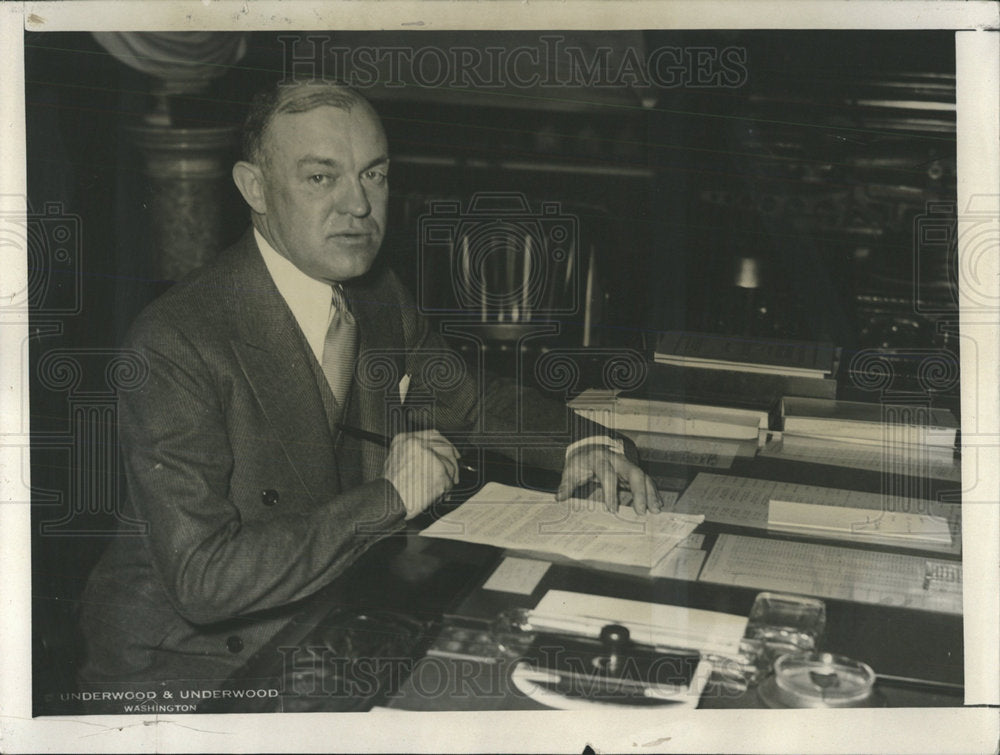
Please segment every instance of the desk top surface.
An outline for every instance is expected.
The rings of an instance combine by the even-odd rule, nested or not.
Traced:
[[[418,532],[432,520],[420,516],[408,529],[373,546],[340,580],[304,603],[298,617],[229,681],[234,686],[246,679],[276,678],[282,676],[280,646],[321,647],[331,631],[336,634],[345,610],[376,615],[383,611],[416,623],[420,636],[407,650],[413,657],[385,695],[375,695],[360,707],[314,707],[287,707],[283,709],[366,709],[375,704],[418,710],[489,710],[540,707],[510,689],[509,682],[492,678],[503,674],[502,665],[486,664],[457,670],[458,678],[478,678],[492,693],[479,696],[447,687],[432,695],[417,693],[419,659],[444,624],[459,622],[485,628],[502,611],[517,607],[532,608],[548,590],[557,589],[747,615],[759,590],[697,581],[657,578],[554,559],[529,595],[483,589],[483,584],[506,554],[498,548],[477,544],[420,537]],[[883,704],[895,706],[961,705],[964,657],[961,615],[826,599],[826,628],[819,648],[867,662],[879,675]],[[652,474],[684,484],[702,470],[878,493],[887,482],[882,474],[769,458],[737,458],[729,470],[710,470],[672,465],[652,465]],[[720,535],[735,533],[774,538],[766,531],[749,531],[705,522],[699,530],[705,534],[704,548],[710,551]],[[702,707],[760,707],[760,700],[751,694],[703,697]],[[927,498],[947,499],[958,483],[928,479],[919,481]],[[438,659],[434,672],[440,676],[443,667]],[[937,555],[933,556],[959,561],[959,556]]]

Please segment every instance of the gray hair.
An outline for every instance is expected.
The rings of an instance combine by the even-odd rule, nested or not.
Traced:
[[[242,132],[242,159],[255,164],[262,164],[266,158],[263,148],[263,139],[268,127],[275,116],[284,113],[292,114],[306,112],[322,106],[330,106],[349,111],[359,103],[371,109],[370,104],[353,89],[339,83],[318,80],[287,85],[276,84],[256,94],[252,99]]]

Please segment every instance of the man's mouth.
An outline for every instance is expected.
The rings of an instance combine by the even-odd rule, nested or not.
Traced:
[[[370,232],[362,231],[347,231],[338,233],[330,235],[335,239],[342,242],[351,243],[363,243],[368,241],[372,238],[372,234]]]

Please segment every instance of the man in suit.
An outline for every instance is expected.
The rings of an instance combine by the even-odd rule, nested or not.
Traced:
[[[440,432],[488,436],[492,445],[518,449],[523,461],[558,469],[566,462],[559,495],[564,498],[586,480],[599,482],[608,506],[617,506],[620,480],[638,512],[662,508],[653,483],[606,438],[577,439],[565,408],[500,380],[469,374],[416,312],[414,303],[392,272],[375,263],[386,225],[389,157],[384,131],[371,105],[353,91],[331,84],[313,83],[269,90],[255,99],[245,127],[244,159],[233,168],[233,178],[251,209],[252,229],[233,247],[150,305],[135,322],[126,344],[148,360],[149,381],[120,399],[120,426],[131,515],[148,523],[147,536],[117,538],[91,575],[81,611],[86,654],[80,678],[89,686],[199,680],[199,687],[218,685],[289,621],[288,607],[335,580],[369,546],[427,508],[450,489],[458,476],[458,451]],[[409,381],[408,394],[431,398],[426,429],[395,433],[388,450],[342,433],[341,424],[392,435],[392,408],[401,405],[401,384]]]

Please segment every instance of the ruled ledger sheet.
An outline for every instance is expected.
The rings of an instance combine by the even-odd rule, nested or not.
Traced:
[[[675,511],[688,514],[703,514],[708,521],[765,530],[771,528],[772,502],[814,505],[817,520],[830,517],[829,507],[850,508],[893,515],[902,514],[941,520],[951,529],[952,537],[917,540],[901,532],[897,542],[893,543],[891,530],[887,527],[880,531],[846,527],[840,532],[827,528],[822,537],[881,543],[954,554],[961,551],[960,524],[960,504],[949,504],[923,499],[887,495],[842,489],[704,472],[698,474],[677,502]],[[800,520],[799,525],[809,524]]]
[[[802,594],[821,597],[955,614],[962,614],[962,565],[957,562],[833,546],[733,535],[721,535],[717,540],[701,572],[700,581],[751,588]]]
[[[573,559],[649,568],[655,566],[692,533],[705,517],[665,512],[638,516],[628,507],[621,507],[616,514],[606,511],[603,502],[578,499],[556,502],[553,494],[493,483],[488,483],[482,490],[459,507],[425,529],[421,535],[481,543],[499,547],[555,554]],[[671,504],[671,494],[664,492],[665,503]]]

